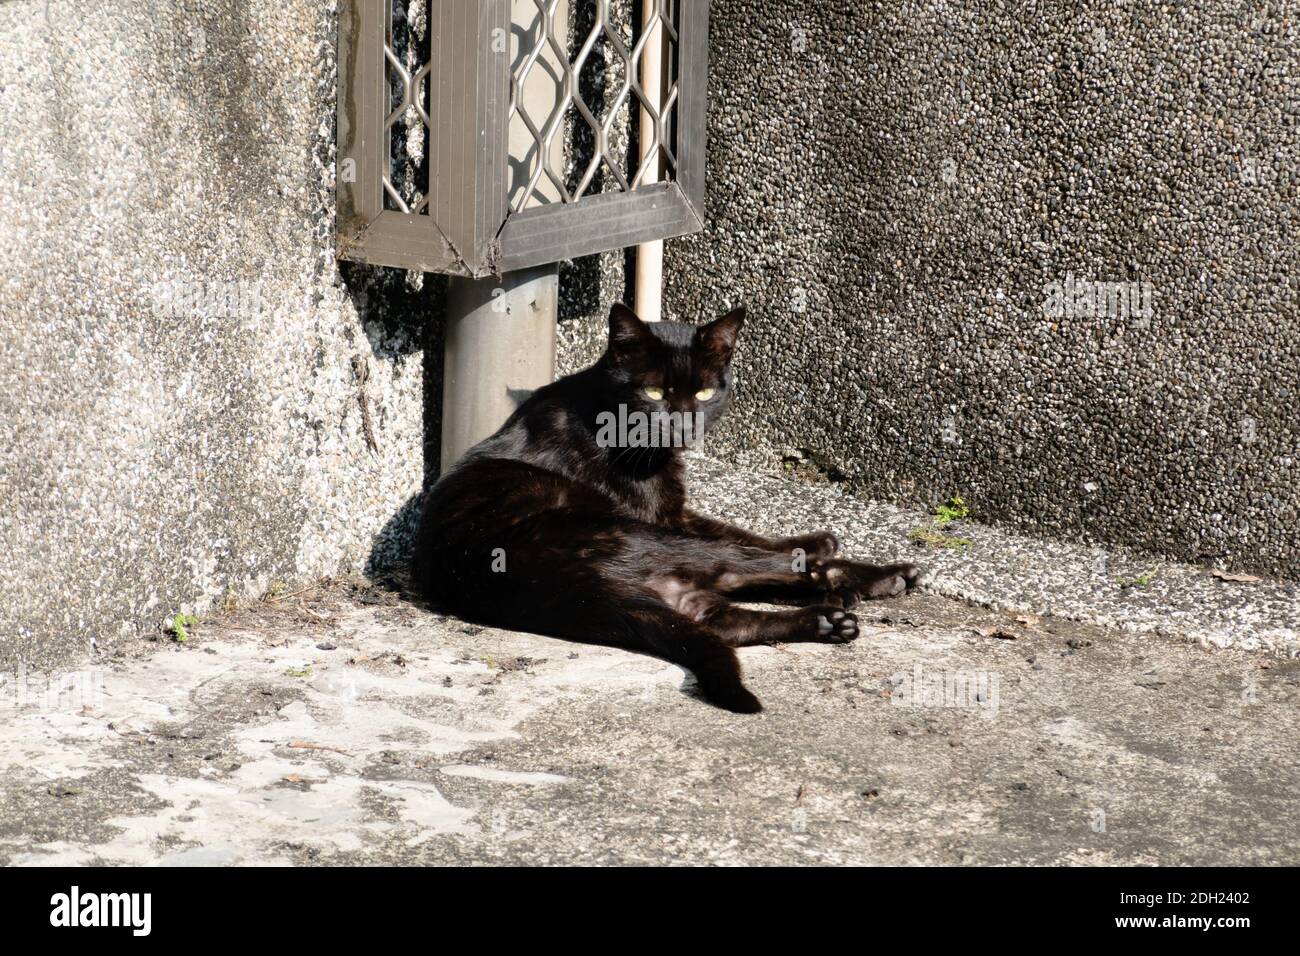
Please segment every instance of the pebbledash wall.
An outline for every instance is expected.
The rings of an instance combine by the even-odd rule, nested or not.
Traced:
[[[789,457],[843,478],[858,492],[927,506],[960,491],[984,520],[1293,576],[1300,568],[1296,392],[1300,369],[1297,305],[1297,21],[1278,4],[1148,5],[971,2],[833,4],[720,0],[713,8],[708,232],[668,244],[669,312],[694,321],[743,299],[752,310],[740,357],[741,399],[710,451],[747,464],[774,465]],[[401,554],[438,432],[441,284],[430,278],[335,264],[333,245],[334,4],[325,0],[11,0],[0,5],[0,566],[0,666],[52,663],[159,627],[165,618],[345,571],[373,569]],[[562,269],[562,370],[580,365],[600,347],[607,304],[624,291],[622,255],[569,263]],[[1085,318],[1078,308],[1043,314],[1054,286],[1137,282],[1137,309]]]
[[[796,0],[778,5],[754,0],[715,0],[712,9],[707,232],[668,245],[668,310],[689,319],[743,300],[751,310],[740,354],[741,400],[711,450],[743,462],[794,459],[845,480],[860,494],[929,507],[961,493],[979,519],[1049,536],[1124,544],[1177,558],[1296,578],[1300,573],[1300,9],[1295,5],[1213,0],[1190,3],[959,2],[939,0],[841,4]]]
[[[423,328],[438,316],[439,289],[389,270],[339,269],[333,257],[334,9],[319,0],[17,0],[0,4],[0,544],[0,665],[53,662],[128,635],[155,632],[166,617],[346,570],[363,570],[381,534],[403,531],[402,509],[422,487],[425,393]]]

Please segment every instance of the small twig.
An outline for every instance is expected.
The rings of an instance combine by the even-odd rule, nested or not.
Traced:
[[[283,600],[304,594],[315,589],[317,585],[310,585],[294,591],[273,596],[268,593],[263,598],[264,603],[277,603]]]
[[[303,749],[335,752],[347,756],[354,756],[349,752],[338,748],[301,741],[291,741],[287,746],[292,749]]]
[[[306,607],[301,601],[299,604],[299,610],[316,621],[321,622],[329,622],[330,618],[315,612]]]

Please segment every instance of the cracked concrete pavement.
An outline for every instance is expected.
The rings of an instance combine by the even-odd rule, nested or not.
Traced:
[[[45,686],[29,674],[21,701],[10,686],[0,727],[0,863],[21,864],[1010,864],[1294,864],[1300,856],[1300,783],[1296,755],[1300,660],[989,608],[926,592],[864,607],[864,636],[851,646],[795,645],[741,651],[746,678],[768,707],[761,716],[737,717],[704,704],[681,669],[647,656],[466,624],[435,614],[365,582],[345,581],[287,594],[202,621],[185,642],[138,642]]]
[[[860,607],[863,636],[850,646],[794,645],[740,651],[747,681],[768,708],[754,718],[733,716],[702,703],[682,669],[644,655],[471,625],[430,612],[377,583],[350,579],[297,588],[205,618],[185,641],[126,642],[64,673],[0,677],[0,864],[661,864],[1293,864],[1300,860],[1300,664],[1294,582],[1218,579],[1209,568],[1161,562],[1139,554],[1019,536],[963,519],[936,529],[966,545],[935,549],[912,539],[933,517],[852,496],[815,476],[740,472],[698,453],[691,462],[693,501],[709,513],[776,534],[832,527],[853,555],[916,560],[930,571],[921,593]]]

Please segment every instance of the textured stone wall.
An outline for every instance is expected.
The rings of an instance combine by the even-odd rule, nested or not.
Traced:
[[[744,463],[799,458],[871,495],[925,505],[962,491],[983,520],[1294,575],[1298,562],[1297,380],[1297,22],[1291,6],[1274,4],[1090,4],[849,4],[714,2],[708,232],[668,244],[669,312],[695,321],[743,298],[753,310],[740,355],[743,398],[710,449]],[[425,472],[421,445],[437,447],[440,281],[384,270],[336,266],[333,256],[334,3],[308,0],[13,0],[0,5],[0,538],[0,662],[46,662],[152,629],[177,611],[199,611],[322,575],[383,564],[401,550]],[[581,365],[600,349],[607,303],[624,292],[623,255],[615,253],[562,267],[562,371]],[[1080,280],[1149,283],[1151,315],[1044,315],[1050,286]]]
[[[980,519],[1048,535],[1120,543],[1193,561],[1206,560],[1294,577],[1300,572],[1300,296],[1300,10],[1294,3],[947,2],[831,3],[714,0],[711,52],[707,232],[668,245],[668,309],[692,320],[743,299],[752,310],[740,352],[742,398],[713,448],[736,460],[799,457],[867,495],[928,506],[961,492]],[[1079,289],[1084,282],[1137,283],[1134,302],[1103,297],[1100,314],[1088,315]],[[1069,284],[1081,304],[1075,309],[1051,300]]]
[[[49,661],[152,629],[178,610],[196,611],[380,560],[399,538],[423,477],[423,330],[440,306],[435,282],[416,290],[397,271],[337,268],[333,258],[334,8],[318,0],[18,0],[0,5],[0,467],[0,661]]]

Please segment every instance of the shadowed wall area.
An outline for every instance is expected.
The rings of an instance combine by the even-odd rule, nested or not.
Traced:
[[[977,518],[1043,534],[1125,544],[1176,557],[1295,577],[1300,570],[1300,365],[1299,24],[1294,5],[1225,1],[1177,4],[932,2],[838,4],[717,0],[712,5],[707,232],[668,244],[667,308],[691,320],[743,299],[752,309],[739,354],[741,398],[712,452],[771,463],[783,457],[842,476],[861,494],[931,507],[961,492]],[[1137,298],[1126,302],[1085,283],[1136,283]]]

